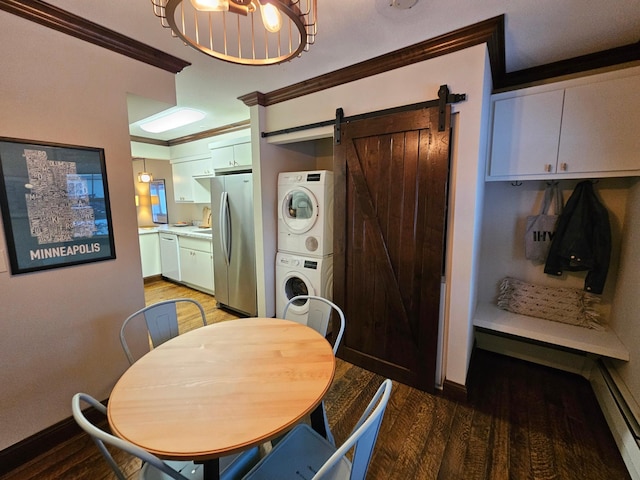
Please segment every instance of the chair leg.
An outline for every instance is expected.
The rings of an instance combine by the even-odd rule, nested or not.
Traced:
[[[311,427],[320,435],[328,441],[335,447],[335,442],[332,434],[329,427],[325,412],[324,403],[322,403],[312,411],[310,415]]]

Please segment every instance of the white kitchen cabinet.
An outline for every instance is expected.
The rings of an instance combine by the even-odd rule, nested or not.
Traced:
[[[211,157],[206,157],[199,160],[195,160],[191,162],[191,175],[194,177],[210,177],[214,176],[214,167],[213,162]]]
[[[214,169],[220,169],[243,166],[252,166],[251,143],[246,140],[236,140],[237,143],[228,145],[220,144],[209,144]]]
[[[214,169],[227,168],[233,166],[234,156],[234,151],[233,146],[228,146],[224,147],[216,148],[211,150],[211,154],[213,162]]]
[[[209,158],[205,160],[200,160],[186,161],[172,164],[172,172],[174,187],[174,198],[176,202],[210,203],[210,196],[209,181],[207,176],[201,174],[206,171],[211,171],[211,163]]]
[[[234,160],[236,165],[245,166],[252,166],[252,160],[251,143],[249,142],[234,145]]]
[[[142,267],[142,273],[144,278],[162,274],[161,273],[161,265],[160,252],[159,235],[157,232],[147,233],[139,234],[139,243]]]
[[[212,241],[207,239],[197,238],[185,236],[179,236],[180,254],[180,263],[181,281],[193,287],[208,293],[214,293],[213,260]]]
[[[625,76],[617,78],[611,73],[591,76],[574,81],[566,81],[556,85],[548,85],[494,95],[492,99],[493,117],[487,180],[528,180],[625,176],[640,176],[640,135],[635,131],[640,120],[640,75],[631,75],[624,72]]]

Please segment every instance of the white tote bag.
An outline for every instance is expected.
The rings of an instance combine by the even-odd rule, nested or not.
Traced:
[[[526,258],[537,263],[545,263],[551,243],[555,234],[557,221],[562,212],[563,206],[562,195],[558,187],[558,183],[554,183],[548,185],[545,191],[543,203],[539,214],[527,217],[526,231],[525,236],[525,254]],[[552,204],[554,204],[554,214],[549,213]]]

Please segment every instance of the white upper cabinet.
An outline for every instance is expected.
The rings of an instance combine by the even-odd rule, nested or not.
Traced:
[[[251,145],[249,137],[245,138],[240,138],[224,142],[210,143],[209,146],[214,169],[223,169],[246,166],[252,166]]]
[[[203,159],[197,159],[172,163],[172,173],[174,188],[174,198],[176,202],[205,203],[210,203],[209,177],[213,175],[213,169],[211,165],[211,160],[208,156]],[[212,172],[207,175],[207,171]]]
[[[615,72],[583,78],[576,82],[566,81],[556,85],[549,85],[494,95],[492,99],[493,118],[487,176],[486,180],[536,180],[552,178],[580,178],[640,175],[640,78],[623,71],[623,78],[612,78]]]
[[[493,102],[494,116],[489,176],[537,175],[535,174],[556,173],[564,91],[559,90],[524,96],[501,99]]]
[[[194,197],[193,178],[191,174],[191,162],[172,163],[172,172],[174,191],[174,198],[176,202],[194,202]]]
[[[638,171],[640,167],[640,76],[630,77],[595,83],[566,89],[558,161],[565,166],[567,172],[571,172],[574,166],[582,172],[619,171]]]
[[[212,159],[209,157],[198,160],[191,161],[191,173],[193,177],[214,177],[214,167]]]
[[[233,146],[229,146],[212,149],[211,152],[214,169],[229,168],[227,167],[233,166],[234,156]]]
[[[249,142],[234,145],[234,160],[237,165],[244,166],[248,166],[252,165],[252,160],[251,143]]]

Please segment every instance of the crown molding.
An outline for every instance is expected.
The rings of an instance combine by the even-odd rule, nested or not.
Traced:
[[[489,55],[495,82],[497,76],[504,74],[505,65],[504,44],[504,14],[433,38],[332,72],[267,93],[254,92],[238,98],[248,106],[258,105],[267,106],[296,98],[395,69],[462,50],[483,43],[487,43]]]
[[[161,140],[138,136],[131,136],[130,139],[132,142],[143,143],[168,147],[196,141],[203,139],[230,133],[250,128],[250,121],[249,119],[241,121],[197,133],[169,140]]]
[[[554,78],[570,75],[582,74],[589,71],[640,61],[640,42],[635,43],[551,63],[507,73],[494,82],[494,90],[503,89],[514,89]]]
[[[0,9],[63,33],[94,44],[134,59],[173,73],[178,73],[191,63],[168,54],[131,38],[39,0],[0,0]]]

